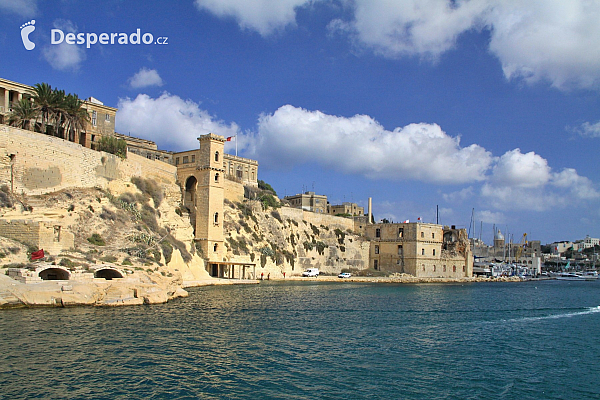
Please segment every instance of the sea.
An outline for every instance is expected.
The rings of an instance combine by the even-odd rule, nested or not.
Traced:
[[[418,284],[327,282],[309,281],[264,281],[257,285],[214,286],[189,289],[189,297],[149,306],[9,309],[0,311],[0,399],[537,399],[600,399],[600,282],[545,281],[510,283]]]

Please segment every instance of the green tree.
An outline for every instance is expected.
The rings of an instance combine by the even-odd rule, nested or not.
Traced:
[[[9,116],[8,123],[13,126],[23,129],[31,130],[31,121],[37,119],[38,113],[32,101],[28,98],[24,97],[15,104],[13,104],[12,111]]]
[[[271,185],[267,183],[262,180],[258,180],[258,185],[259,189],[272,192],[275,196],[277,195],[275,190],[273,189]]]
[[[126,141],[122,139],[118,139],[113,136],[104,136],[98,141],[97,150],[107,152],[118,156],[124,160],[127,156],[127,145]]]

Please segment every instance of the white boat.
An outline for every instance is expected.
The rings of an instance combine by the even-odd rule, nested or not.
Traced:
[[[557,275],[556,274],[556,279],[558,280],[575,281],[590,281],[597,280],[598,278],[598,274],[593,272],[579,273],[570,273],[564,272]]]

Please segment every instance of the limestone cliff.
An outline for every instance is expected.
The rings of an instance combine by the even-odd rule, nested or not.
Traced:
[[[312,213],[286,207],[279,208],[265,207],[261,202],[252,200],[235,203],[226,200],[225,243],[227,250],[227,261],[252,263],[256,265],[256,277],[263,273],[265,277],[270,273],[272,278],[282,278],[285,271],[286,276],[300,275],[303,270],[309,267],[319,268],[322,274],[337,274],[343,270],[352,269],[360,270],[368,268],[369,241],[351,231],[352,221],[345,218],[329,216],[321,216],[322,223],[318,225],[308,220],[319,216]]]

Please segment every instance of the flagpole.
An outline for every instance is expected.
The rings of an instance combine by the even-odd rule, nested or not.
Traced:
[[[238,155],[238,146],[237,135],[235,135],[236,151],[236,158]]]

